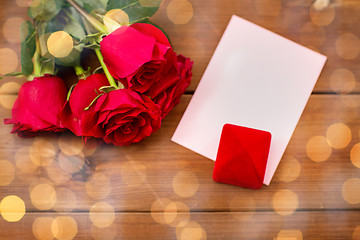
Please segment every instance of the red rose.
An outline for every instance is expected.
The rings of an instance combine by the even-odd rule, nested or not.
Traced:
[[[173,85],[168,88],[164,91],[157,95],[153,100],[157,104],[160,106],[162,113],[162,118],[164,118],[170,111],[173,107],[179,103],[181,97],[185,92],[186,88],[190,85],[192,74],[191,70],[193,65],[193,63],[190,59],[180,55],[177,58],[177,71],[180,77],[178,81]]]
[[[136,92],[126,89],[118,89],[105,94],[98,98],[93,106],[83,114],[81,119],[83,134],[87,136],[99,138],[103,138],[106,143],[112,143],[120,146],[138,142],[150,135],[159,128],[161,124],[160,111],[159,107],[147,97]]]
[[[74,88],[71,94],[69,99],[64,106],[60,114],[61,122],[63,126],[71,131],[78,136],[83,136],[83,132],[81,128],[81,118],[85,110],[83,110],[91,104],[91,103],[98,95],[100,93],[99,88],[109,85],[108,81],[105,74],[94,74],[83,80],[79,80],[77,84]]]
[[[5,124],[15,124],[12,133],[16,133],[20,136],[33,136],[40,132],[47,131],[63,131],[60,125],[59,114],[66,100],[67,91],[64,82],[58,77],[50,75],[46,75],[41,77],[36,77],[31,81],[24,83],[20,88],[18,97],[12,109],[12,119],[5,119]]]
[[[125,87],[142,93],[153,98],[169,87],[173,85],[179,78],[176,68],[176,55],[172,49],[170,44],[163,32],[151,24],[137,23],[130,26],[123,26],[107,36],[101,41],[100,45],[104,60],[110,72],[116,79],[120,80]]]

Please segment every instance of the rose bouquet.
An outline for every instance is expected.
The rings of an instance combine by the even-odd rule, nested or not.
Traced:
[[[157,10],[161,1],[113,0],[59,0],[53,1],[40,0],[29,7],[29,15],[32,20],[24,23],[21,27],[21,58],[22,72],[9,75],[25,75],[30,80],[21,86],[18,97],[12,110],[12,117],[5,120],[5,124],[14,124],[12,132],[22,136],[34,136],[42,132],[60,132],[68,130],[85,139],[98,138],[116,145],[127,145],[140,141],[160,128],[162,120],[180,100],[191,80],[192,75],[191,71],[193,63],[190,59],[175,53],[167,37],[162,30],[151,23],[149,19]],[[100,63],[100,68],[83,70],[83,51],[90,48],[94,51]],[[63,66],[73,67],[79,80],[70,88],[67,80],[56,76],[57,70]]]

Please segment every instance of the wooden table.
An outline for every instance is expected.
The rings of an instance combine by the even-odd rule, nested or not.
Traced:
[[[168,34],[176,51],[194,59],[193,80],[185,95],[163,122],[162,128],[146,140],[128,147],[117,147],[90,142],[84,146],[81,139],[70,134],[23,139],[10,134],[11,126],[0,125],[0,197],[3,201],[0,220],[0,239],[111,239],[282,239],[360,239],[360,120],[359,116],[360,98],[359,78],[360,74],[360,0],[331,0],[327,7],[325,1],[318,1],[314,6],[310,0],[165,0],[152,20],[163,28]],[[328,56],[328,60],[271,183],[260,190],[253,190],[217,183],[212,180],[213,162],[170,141],[172,135],[193,93],[232,14],[237,15]],[[19,69],[19,48],[18,25],[26,18],[26,0],[2,0],[0,11],[0,74]],[[19,87],[25,80],[8,77],[0,81],[0,118],[10,117],[12,105]],[[6,204],[14,205],[18,211],[10,214],[3,209]],[[23,211],[27,212],[19,221],[9,222],[12,218],[16,218]],[[25,202],[25,210],[21,210],[21,202]]]

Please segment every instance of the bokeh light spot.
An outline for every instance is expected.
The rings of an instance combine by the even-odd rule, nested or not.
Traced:
[[[339,68],[341,69],[336,69],[331,75],[329,81],[330,81],[330,85],[333,91],[337,93],[345,93],[343,94],[350,93],[354,89],[356,85],[356,81],[355,76],[352,72],[347,69],[343,68]]]
[[[244,193],[239,193],[231,199],[229,206],[230,210],[235,218],[241,221],[245,221],[252,217],[255,212],[256,208],[256,206],[254,198]]]
[[[187,0],[171,0],[166,9],[169,20],[175,24],[186,24],[192,19],[193,15],[193,7],[191,3]]]
[[[3,26],[3,33],[6,40],[12,43],[20,43],[20,27],[21,25],[24,21],[24,19],[20,17],[13,17],[6,19],[6,20]]]
[[[52,33],[49,37],[47,41],[47,46],[48,50],[53,56],[57,58],[61,58],[65,57],[69,55],[73,49],[73,40],[72,38],[67,32],[63,31],[59,31]]]
[[[280,181],[287,182],[291,182],[297,179],[301,172],[301,165],[297,159],[295,157],[291,156],[287,156],[280,162],[279,166],[276,171],[276,175]]]
[[[358,37],[352,33],[347,32],[343,34],[338,37],[335,43],[336,51],[339,56],[344,59],[348,60],[355,59],[358,55],[360,51],[360,41]]]
[[[310,15],[312,22],[316,24],[321,26],[325,26],[329,25],[334,21],[335,17],[335,9],[333,5],[330,5],[325,8],[321,9],[319,9],[318,10],[317,5],[313,4],[310,9]]]
[[[15,195],[11,195],[9,196],[5,196],[0,203],[0,211],[2,216],[6,221],[11,222],[16,222],[21,220],[25,214],[26,209],[24,201],[19,197]]]
[[[187,171],[179,171],[175,176],[172,183],[173,189],[175,193],[181,197],[187,198],[192,196],[198,191],[199,185],[196,175],[191,172]]]
[[[52,208],[55,205],[57,198],[55,189],[50,185],[45,183],[40,183],[32,188],[31,193],[30,191],[30,196],[32,204],[37,208],[41,210],[48,210]]]
[[[298,206],[299,202],[297,194],[292,191],[287,189],[282,189],[284,190],[280,190],[274,194],[272,201],[273,208],[279,215],[283,215],[284,216],[293,214],[296,210]]]
[[[0,51],[0,62],[3,64],[0,64],[0,74],[7,74],[15,71],[18,65],[18,57],[17,55],[12,49],[8,48],[1,48]],[[4,64],[5,63],[7,64]]]
[[[129,18],[128,14],[124,11],[120,9],[112,9],[106,13],[103,19],[104,24],[107,28],[109,32],[113,32],[114,31],[120,27],[125,25],[129,25]]]
[[[109,178],[105,175],[101,173],[95,173],[95,174],[91,176],[89,180],[86,183],[86,191],[89,197],[94,198],[92,199],[98,200],[103,199],[107,197],[111,190],[111,182]]]
[[[96,226],[100,228],[104,228],[108,227],[114,222],[115,218],[115,213],[114,209],[109,203],[105,202],[98,202],[91,206],[89,214],[90,221]]]
[[[51,230],[55,238],[59,240],[68,240],[72,239],[77,235],[78,229],[76,221],[71,217],[69,216],[59,216],[54,219],[51,226]]]
[[[359,204],[360,202],[360,178],[351,178],[347,180],[346,181],[342,187],[342,195],[344,200],[350,204]]]
[[[83,142],[82,138],[67,134],[62,134],[59,139],[58,143],[60,148],[62,152],[69,156],[76,155],[81,153],[84,146],[84,142]]]
[[[346,124],[342,123],[335,123],[330,126],[329,127],[326,132],[326,136],[329,141],[331,146],[336,149],[341,149],[347,147],[350,142],[352,138],[351,130],[350,129]]]
[[[313,136],[308,142],[306,146],[306,150],[308,157],[312,160],[316,162],[321,162],[325,161],[331,156],[332,150],[330,142],[326,137],[320,136]]]
[[[35,219],[32,226],[33,235],[34,235],[36,239],[41,240],[50,240],[54,239],[53,232],[52,234],[51,227],[52,223],[54,219],[51,217],[39,217]]]

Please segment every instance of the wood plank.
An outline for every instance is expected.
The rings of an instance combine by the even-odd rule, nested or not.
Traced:
[[[312,1],[299,1],[289,0],[283,1],[275,0],[270,4],[265,0],[244,0],[240,1],[232,0],[221,1],[211,0],[197,0],[183,1],[188,4],[181,4],[175,9],[171,7],[171,0],[164,0],[159,12],[151,19],[157,24],[163,28],[168,34],[176,51],[193,59],[195,63],[193,71],[193,80],[188,90],[190,92],[194,91],[213,53],[232,14],[238,15],[283,36],[308,47],[316,49],[328,57],[328,61],[315,88],[315,92],[360,92],[360,87],[355,77],[360,75],[359,59],[357,47],[357,42],[360,35],[360,29],[356,27],[359,20],[360,5],[359,1],[342,1],[334,3],[328,10],[318,12],[312,11],[312,18],[310,14]],[[0,22],[2,26],[10,17],[19,17],[27,20],[26,8],[20,8],[10,0],[3,0],[3,7],[0,13]],[[172,15],[180,15],[187,11],[191,18],[187,24],[175,24],[170,20]],[[19,55],[20,47],[19,43],[8,42],[5,38],[0,38],[0,48],[10,48]],[[353,38],[347,38],[343,41],[338,43],[338,49],[346,51],[344,58],[337,54],[336,42],[343,33],[351,33]],[[8,78],[2,81],[17,81],[24,82],[24,79]],[[10,34],[18,34],[18,28],[14,27],[9,30]],[[98,66],[97,60],[92,58],[93,63],[84,65]],[[341,70],[334,75],[334,70],[346,68],[345,73]],[[328,24],[323,26],[316,25],[313,21]],[[68,79],[67,74],[61,74]],[[16,69],[20,70],[20,63]],[[88,60],[85,56],[82,60]],[[350,56],[354,52],[354,57]]]
[[[81,149],[81,139],[67,134],[59,137],[54,135],[25,139],[9,134],[11,127],[0,125],[0,158],[8,161],[16,169],[15,178],[10,185],[0,186],[0,199],[8,195],[15,194],[24,199],[28,212],[39,208],[52,209],[52,205],[56,202],[51,196],[53,192],[52,188],[47,187],[45,200],[38,197],[35,190],[35,207],[29,196],[32,188],[38,184],[47,183],[58,192],[58,201],[54,208],[61,212],[67,211],[66,204],[77,211],[87,211],[94,202],[104,199],[112,204],[117,211],[149,211],[153,203],[160,198],[167,198],[173,201],[182,201],[193,211],[229,211],[238,200],[245,196],[250,197],[247,202],[239,206],[235,204],[236,208],[249,208],[254,203],[257,210],[271,210],[277,207],[285,211],[315,209],[359,209],[358,201],[360,193],[356,188],[351,188],[351,182],[345,186],[344,199],[342,189],[346,181],[359,176],[360,169],[354,166],[350,160],[350,151],[359,141],[359,122],[358,107],[348,107],[360,102],[360,96],[354,95],[339,96],[335,95],[312,95],[271,184],[257,191],[217,183],[212,180],[213,162],[170,141],[172,135],[191,97],[186,94],[179,105],[166,117],[160,130],[144,141],[127,147],[117,147],[103,144],[98,146],[91,156],[91,148]],[[335,123],[344,123],[350,128],[352,139],[343,149],[332,149],[327,145],[314,146],[312,152],[329,150],[333,153],[323,162],[312,161],[307,155],[306,147],[309,140],[315,136],[325,136],[327,128]],[[0,111],[2,118],[10,115],[10,111],[3,108]],[[340,133],[335,138],[343,138],[347,136]],[[81,154],[74,156],[67,156],[72,152]],[[44,166],[36,166],[34,162]],[[88,155],[83,158],[83,152]],[[285,197],[284,203],[280,200]]]
[[[183,213],[176,213],[170,217],[168,223],[157,223],[150,213],[116,213],[114,221],[109,227],[101,228],[96,227],[91,221],[88,213],[69,213],[65,214],[47,213],[28,213],[18,222],[10,223],[0,219],[0,237],[5,240],[30,239],[50,239],[52,235],[51,226],[54,221],[53,228],[56,235],[57,223],[65,222],[63,227],[59,224],[59,229],[63,231],[63,236],[70,236],[76,234],[74,239],[104,239],[108,240],[115,239],[167,239],[171,240],[200,239],[230,239],[275,239],[279,240],[292,239],[296,240],[309,239],[358,239],[360,231],[358,217],[358,212],[340,211],[330,212],[324,211],[316,212],[297,212],[291,216],[283,217],[271,212],[257,212],[248,218],[242,218],[249,213],[236,212],[230,213],[191,213],[190,218],[186,217],[183,223],[184,227],[180,224],[172,226],[171,220],[176,220],[183,217]],[[111,221],[106,216],[102,215],[103,222]],[[164,213],[157,213],[158,216]]]

